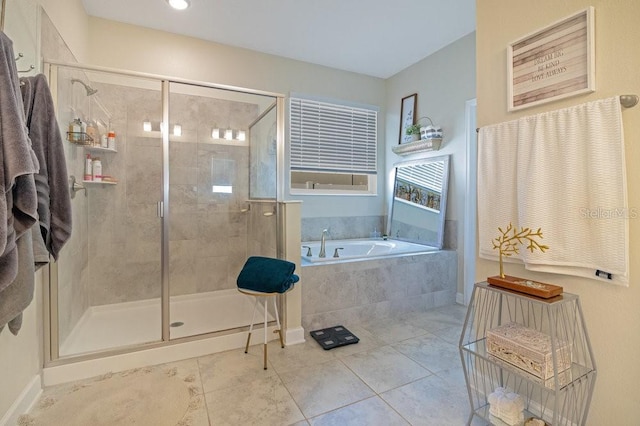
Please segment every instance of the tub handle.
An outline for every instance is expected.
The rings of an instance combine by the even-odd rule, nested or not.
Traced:
[[[338,250],[342,250],[345,248],[341,247],[340,247],[335,249],[333,257],[335,258],[339,258],[339,254]]]
[[[76,193],[80,191],[85,191],[85,197],[87,196],[87,192],[86,187],[76,181],[76,179],[74,175],[70,175],[68,179],[69,180],[70,198],[74,198]]]
[[[312,252],[310,247],[308,246],[302,246],[302,248],[307,248],[307,252],[306,256],[308,257],[312,257]]]

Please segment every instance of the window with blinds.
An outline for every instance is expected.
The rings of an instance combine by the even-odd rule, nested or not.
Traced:
[[[290,101],[290,161],[292,189],[340,191],[361,191],[370,192],[375,185],[375,177],[377,170],[377,110],[292,97]]]

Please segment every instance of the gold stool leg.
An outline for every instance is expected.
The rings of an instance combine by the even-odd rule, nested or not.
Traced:
[[[277,303],[277,297],[278,296],[274,297],[273,302],[276,320],[277,322],[277,331],[279,335],[280,340],[281,348],[285,348],[285,347],[282,334],[282,329],[279,318]]]
[[[284,343],[281,329],[276,330],[276,331],[279,335],[280,342],[281,346],[281,348],[285,348],[285,347]]]
[[[264,370],[267,370],[267,345],[265,342],[264,347]]]
[[[246,354],[248,353],[248,349],[250,344],[251,332],[249,332],[248,335],[246,344],[244,353]]]
[[[264,325],[263,323],[264,331],[264,370],[267,370],[267,341],[268,341],[267,337],[268,315],[268,299],[266,296],[264,299]]]
[[[253,312],[252,314],[252,318],[248,334],[247,342],[245,348],[245,354],[248,353],[249,343],[250,345],[250,340],[254,323],[257,306],[258,302],[258,298],[256,297],[255,299]]]

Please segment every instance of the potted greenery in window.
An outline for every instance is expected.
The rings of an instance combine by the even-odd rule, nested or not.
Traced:
[[[420,139],[420,131],[421,125],[419,124],[414,124],[406,127],[406,134],[412,136],[412,140],[410,141],[416,141]]]

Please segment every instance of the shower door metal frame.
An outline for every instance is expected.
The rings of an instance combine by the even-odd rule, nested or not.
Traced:
[[[169,271],[169,224],[170,222],[169,201],[169,106],[170,84],[168,80],[162,80],[162,118],[165,128],[161,129],[162,141],[162,176],[163,198],[159,211],[161,215],[161,266],[162,270],[161,275],[161,338],[162,342],[166,342],[170,340],[170,304]]]
[[[170,212],[169,193],[169,132],[165,130],[162,134],[162,173],[163,199],[158,204],[158,211],[161,221],[161,341],[142,343],[131,346],[102,350],[88,354],[72,355],[60,358],[59,353],[58,326],[58,302],[57,298],[58,270],[57,263],[52,260],[49,269],[49,278],[44,280],[47,288],[43,291],[44,353],[45,367],[61,365],[84,361],[166,346],[172,344],[209,338],[221,334],[228,334],[228,330],[178,338],[170,340],[169,235]],[[82,71],[106,73],[155,81],[161,84],[162,100],[162,115],[164,123],[169,123],[169,99],[171,83],[176,83],[275,98],[276,106],[277,152],[276,213],[277,217],[276,242],[276,251],[279,258],[284,256],[283,230],[280,219],[282,214],[281,203],[284,199],[284,161],[285,157],[284,132],[285,95],[273,92],[257,90],[148,73],[123,70],[106,67],[56,61],[43,59],[44,73],[50,82],[58,79],[58,67],[67,68]],[[55,108],[57,108],[57,85],[50,84]]]

